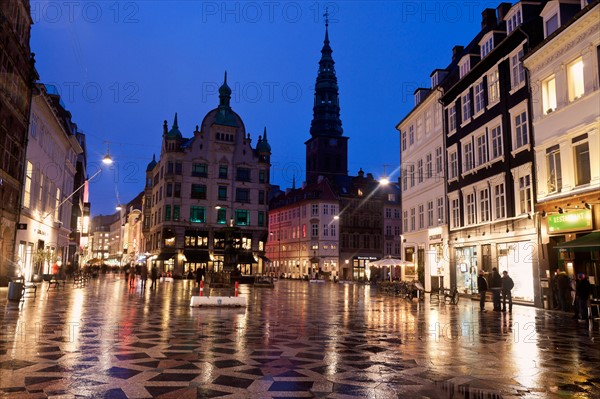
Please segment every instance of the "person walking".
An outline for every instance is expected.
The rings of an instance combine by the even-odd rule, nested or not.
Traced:
[[[489,287],[492,291],[493,305],[493,311],[501,311],[501,300],[502,280],[500,275],[496,267],[493,267],[492,270],[492,274],[491,274]]]
[[[559,271],[556,277],[557,293],[560,309],[565,312],[569,310],[569,304],[571,300],[570,288],[568,275],[563,271]]]
[[[195,271],[195,278],[196,284],[199,288],[200,284],[201,280],[202,280],[201,270],[198,266]]]
[[[152,282],[150,287],[151,289],[156,288],[156,281],[158,278],[158,270],[156,265],[154,265],[151,270],[151,278]]]
[[[130,272],[130,266],[128,263],[124,268],[125,276],[125,280],[127,284],[129,284]]]
[[[480,296],[480,310],[481,312],[485,312],[485,301],[486,293],[488,289],[488,286],[487,281],[484,275],[484,271],[480,269],[479,274],[479,275],[477,279],[477,286]]]
[[[142,264],[140,272],[141,288],[143,291],[146,287],[146,282],[148,277],[148,273],[147,266]]]
[[[502,312],[506,312],[506,301],[508,298],[509,307],[507,312],[512,313],[512,296],[511,291],[514,287],[514,283],[511,277],[509,276],[507,271],[503,271],[502,280]]]

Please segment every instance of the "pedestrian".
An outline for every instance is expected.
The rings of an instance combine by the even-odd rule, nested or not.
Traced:
[[[199,286],[202,279],[201,270],[198,266],[195,271],[195,277],[196,285]]]
[[[60,267],[58,264],[58,262],[54,262],[51,267],[51,272],[55,280],[58,280],[59,275]]]
[[[130,274],[129,285],[130,288],[135,287],[135,281],[137,272],[137,268],[135,267],[130,268],[132,269]]]
[[[506,301],[508,298],[509,307],[507,312],[512,313],[512,296],[511,291],[514,287],[514,283],[511,277],[509,276],[507,271],[505,269],[502,276],[502,311],[506,313]]]
[[[569,283],[569,277],[564,271],[560,271],[556,277],[557,293],[560,309],[565,312],[569,310],[569,304],[571,300],[570,288]]]
[[[200,269],[200,281],[204,281],[205,279],[206,272],[204,267],[203,265]]]
[[[158,269],[155,264],[151,269],[151,274],[150,274],[152,282],[150,288],[152,289],[156,287],[156,282],[158,278]]]
[[[502,282],[501,277],[496,267],[492,267],[492,273],[490,278],[489,287],[492,291],[493,305],[493,311],[501,311],[501,298]]]
[[[129,283],[130,270],[130,266],[127,264],[124,268],[125,275],[125,279],[126,283]]]
[[[148,271],[146,265],[143,265],[142,264],[140,273],[141,285],[142,290],[145,289],[148,276]]]
[[[485,313],[485,301],[486,293],[488,289],[488,286],[487,281],[484,275],[484,271],[480,269],[479,274],[479,275],[477,279],[477,286],[480,296],[480,310]]]
[[[588,311],[589,303],[589,299],[591,291],[591,287],[588,277],[583,273],[579,273],[577,276],[576,291],[575,289],[576,297],[576,301],[575,306],[578,312],[579,321],[586,321],[589,317]]]

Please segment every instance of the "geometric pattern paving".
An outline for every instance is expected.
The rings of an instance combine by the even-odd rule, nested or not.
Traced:
[[[362,398],[600,398],[600,329],[598,322],[580,323],[571,319],[571,315],[515,305],[512,313],[479,312],[478,303],[462,299],[458,306],[417,303],[386,295],[367,285],[323,284],[284,280],[277,282],[274,289],[240,286],[240,294],[248,298],[247,308],[189,308],[190,297],[199,293],[190,280],[160,283],[156,289],[129,288],[119,276],[105,275],[82,288],[72,287],[48,291],[44,285],[36,298],[27,298],[19,303],[8,302],[6,288],[0,290],[0,398]]]

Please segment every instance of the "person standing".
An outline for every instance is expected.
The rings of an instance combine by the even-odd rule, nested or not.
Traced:
[[[575,291],[576,296],[575,299],[575,305],[578,311],[579,321],[584,321],[588,319],[589,315],[588,316],[589,299],[591,291],[591,286],[587,277],[584,273],[580,273],[577,275],[577,279]]]
[[[487,280],[485,279],[484,272],[483,270],[479,270],[479,275],[477,279],[477,286],[480,296],[480,309],[483,313],[485,310],[485,299],[488,288]]]
[[[569,304],[571,300],[569,281],[569,277],[567,275],[564,271],[560,271],[556,277],[557,293],[560,309],[565,312],[569,310]]]
[[[150,288],[152,289],[156,287],[156,281],[158,278],[158,270],[156,266],[157,265],[154,265],[151,270],[151,278],[152,282]]]
[[[201,269],[198,266],[195,271],[195,278],[196,284],[199,288],[202,278]]]
[[[128,264],[124,267],[125,276],[125,280],[129,285],[130,269],[130,265]]]
[[[506,301],[508,298],[509,308],[508,312],[512,314],[512,296],[511,291],[514,287],[514,283],[511,277],[509,276],[507,271],[503,271],[502,280],[502,311],[506,313]]]
[[[141,288],[143,291],[146,287],[146,282],[148,277],[148,273],[147,266],[142,264],[140,272]]]
[[[493,305],[493,311],[501,311],[501,300],[502,280],[500,275],[496,267],[493,267],[492,270],[492,274],[491,274],[489,287],[492,291]]]

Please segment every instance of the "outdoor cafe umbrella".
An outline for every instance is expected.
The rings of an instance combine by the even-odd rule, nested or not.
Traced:
[[[390,269],[395,266],[412,266],[415,264],[414,263],[390,256],[386,256],[386,257],[376,261],[369,262],[368,266],[383,267],[389,267]],[[390,281],[391,279],[391,272],[390,274]]]

